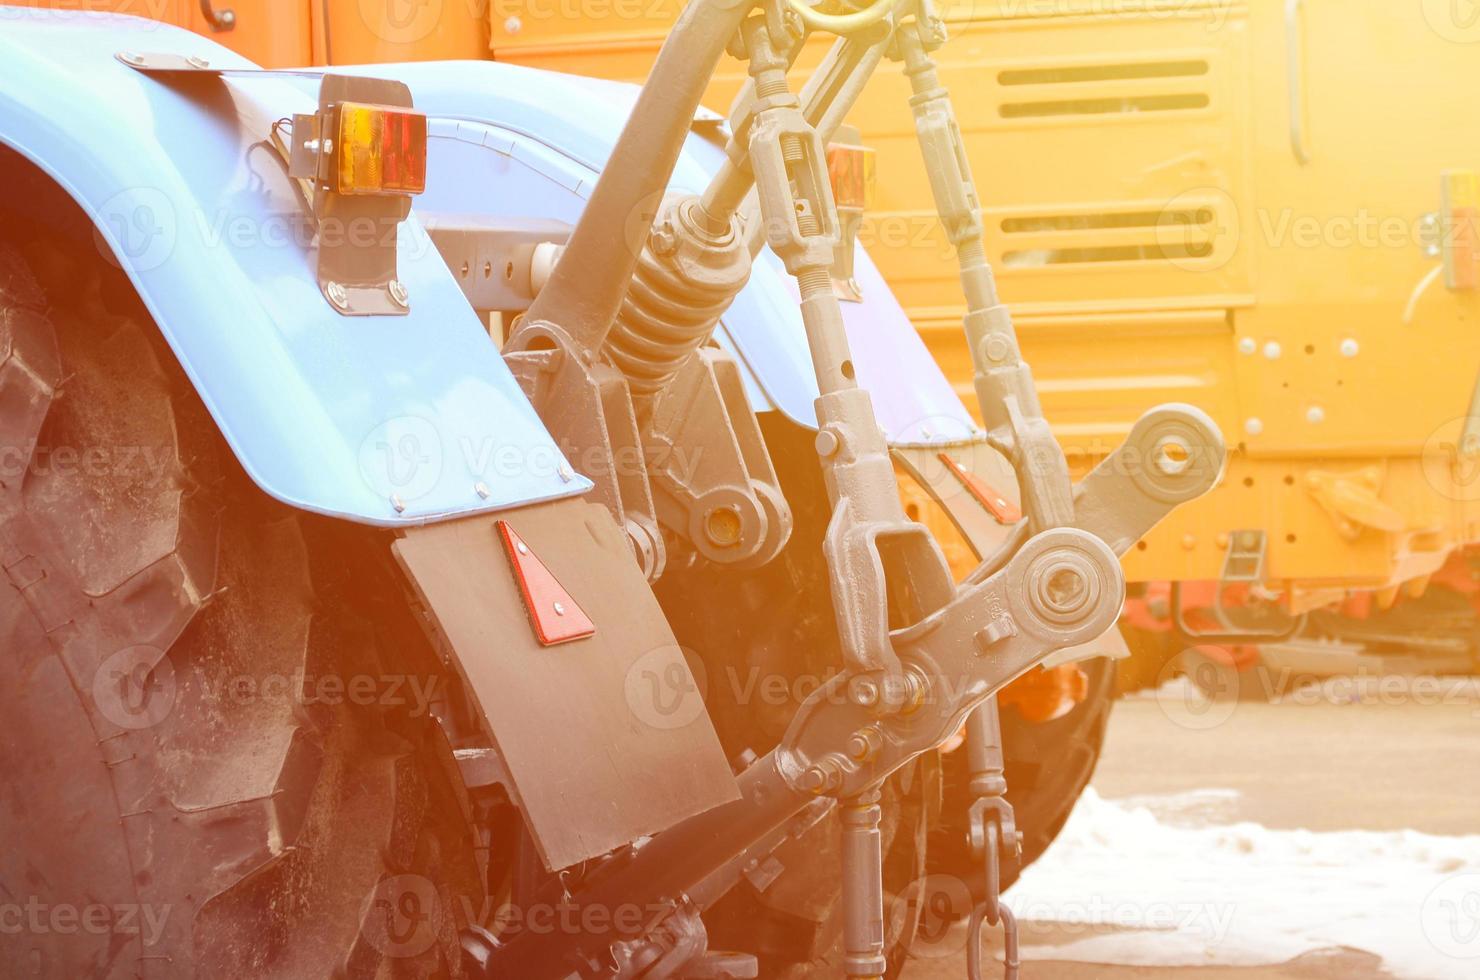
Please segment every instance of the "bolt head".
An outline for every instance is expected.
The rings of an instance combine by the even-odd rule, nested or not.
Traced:
[[[734,546],[741,541],[744,531],[744,523],[738,508],[732,505],[725,505],[710,509],[704,516],[704,531],[707,538],[712,544],[723,547]]]
[[[829,458],[837,452],[840,447],[840,441],[835,431],[829,428],[823,428],[818,431],[814,444],[816,451],[820,457]]]

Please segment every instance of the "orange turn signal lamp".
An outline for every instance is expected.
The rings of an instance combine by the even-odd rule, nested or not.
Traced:
[[[323,108],[319,114],[302,114],[293,116],[293,145],[290,157],[290,176],[312,179],[321,191],[354,196],[410,196],[425,191],[427,163],[427,122],[425,114],[411,107],[340,100]]]
[[[330,172],[332,188],[340,194],[399,195],[419,194],[425,190],[427,161],[427,123],[425,113],[410,108],[349,102],[342,102],[333,107],[330,114],[333,137]]]
[[[873,203],[876,187],[875,151],[871,148],[855,144],[835,142],[828,145],[826,151],[827,168],[836,206],[841,209],[861,211],[867,210]]]

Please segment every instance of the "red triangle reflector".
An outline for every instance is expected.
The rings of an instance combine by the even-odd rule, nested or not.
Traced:
[[[595,632],[594,624],[554,576],[506,521],[498,520],[495,525],[501,537],[538,641],[544,647],[592,636]]]

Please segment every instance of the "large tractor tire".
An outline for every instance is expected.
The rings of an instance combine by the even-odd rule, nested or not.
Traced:
[[[480,900],[480,880],[446,744],[426,705],[406,695],[409,681],[432,685],[431,661],[414,658],[415,641],[378,620],[371,630],[345,531],[268,501],[239,471],[125,279],[76,236],[42,244],[33,228],[16,234],[27,254],[0,243],[0,644],[7,675],[0,689],[0,768],[8,785],[0,812],[0,960],[7,975],[46,977],[426,977],[459,975],[458,910]]]

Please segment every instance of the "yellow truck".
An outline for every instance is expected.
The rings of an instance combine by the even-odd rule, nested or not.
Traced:
[[[1468,423],[1480,360],[1479,127],[1462,110],[1479,75],[1480,11],[1442,1],[1336,3],[1323,0],[974,0],[938,8],[954,41],[941,51],[941,79],[959,98],[959,120],[983,200],[989,255],[1035,372],[1047,416],[1076,471],[1098,461],[1147,407],[1170,398],[1206,407],[1235,444],[1223,486],[1160,525],[1124,561],[1132,583],[1192,583],[1174,603],[1197,607],[1224,643],[1290,633],[1301,614],[1365,593],[1384,609],[1400,596],[1416,597],[1480,531],[1480,431]],[[876,155],[877,197],[857,232],[935,355],[966,395],[972,373],[960,326],[954,254],[937,222],[906,103],[908,82],[900,70],[878,72],[849,118]],[[639,82],[679,4],[671,0],[493,0],[489,36],[494,59]],[[738,64],[711,85],[708,104],[723,110],[743,80]],[[1152,627],[1174,619],[1153,584],[1136,620]],[[1188,622],[1150,667],[1203,632]],[[1239,609],[1222,609],[1219,583],[1241,582]],[[1453,586],[1471,581],[1467,568],[1451,564],[1441,577]],[[821,59],[820,38],[799,56],[801,65]]]

